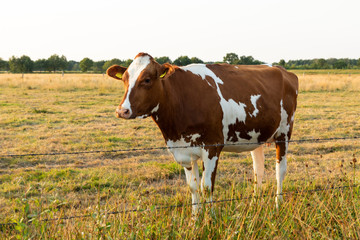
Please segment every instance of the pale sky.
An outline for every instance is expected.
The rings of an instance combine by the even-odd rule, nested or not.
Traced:
[[[138,52],[146,52],[155,57],[168,56],[173,60],[182,55],[195,56],[205,61],[221,61],[226,53],[233,52],[239,55],[250,55],[259,60],[270,63],[283,59],[287,60],[321,58],[360,58],[360,0],[354,0],[287,0],[259,1],[225,0],[184,0],[178,1],[136,0],[121,1],[109,0],[2,0],[0,4],[0,57],[7,60],[12,56],[28,55],[33,60],[50,57],[52,54],[65,55],[67,59],[79,61],[85,57],[95,60],[109,60],[113,58],[133,59]]]

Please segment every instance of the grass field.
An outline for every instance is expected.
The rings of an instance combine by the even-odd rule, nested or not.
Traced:
[[[166,150],[86,154],[25,157],[0,157],[0,222],[16,224],[0,226],[0,239],[179,239],[252,239],[256,238],[275,239],[297,239],[360,238],[360,186],[340,188],[359,184],[359,171],[360,139],[325,142],[290,143],[287,174],[284,183],[284,202],[279,210],[275,210],[275,155],[274,146],[267,147],[265,152],[266,158],[263,197],[253,199],[252,161],[249,153],[238,154],[224,153],[220,159],[215,189],[214,200],[237,199],[213,204],[213,212],[207,204],[197,221],[191,219],[191,197],[185,182],[184,172]],[[155,147],[165,147],[164,141],[156,125],[149,119],[126,121],[115,118],[114,110],[121,100],[123,93],[122,83],[102,75],[72,74],[24,74],[0,74],[0,155],[31,153],[67,152]],[[300,89],[293,139],[301,139],[360,136],[360,75],[355,73],[319,73],[299,71]],[[45,219],[56,219],[66,216],[86,216],[67,220],[41,221]],[[158,208],[158,206],[184,205],[188,206],[173,208]],[[139,211],[112,214],[126,209],[138,209]]]

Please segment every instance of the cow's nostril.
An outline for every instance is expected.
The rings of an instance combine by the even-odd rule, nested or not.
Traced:
[[[116,111],[118,117],[124,118],[128,119],[129,118],[131,114],[131,110],[126,108],[120,108],[119,110],[119,107]]]

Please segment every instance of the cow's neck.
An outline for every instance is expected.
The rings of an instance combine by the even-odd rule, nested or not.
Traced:
[[[169,140],[175,140],[180,139],[182,135],[186,129],[186,123],[183,122],[185,117],[184,113],[186,109],[184,109],[181,93],[179,86],[181,83],[175,80],[179,78],[173,78],[171,79],[164,80],[162,96],[160,99],[158,111],[152,115],[153,120],[154,120],[160,129],[166,141]]]

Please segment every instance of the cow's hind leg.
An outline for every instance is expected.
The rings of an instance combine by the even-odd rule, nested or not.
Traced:
[[[212,202],[212,195],[214,188],[215,179],[219,156],[221,151],[222,150],[214,147],[213,148],[205,149],[202,152],[202,158],[204,171],[203,172],[201,182],[201,189],[205,197],[207,202]]]
[[[279,205],[283,198],[282,195],[282,189],[283,181],[285,177],[287,166],[287,161],[286,157],[288,144],[287,139],[284,138],[281,140],[278,139],[276,143],[275,142],[276,148],[276,173],[277,187],[276,206],[278,209]]]
[[[190,189],[192,196],[192,204],[193,204],[192,208],[192,212],[194,215],[198,214],[200,208],[199,204],[200,200],[199,189],[199,181],[200,183],[198,167],[197,161],[193,161],[190,168],[184,167],[185,172],[186,176],[187,183]]]
[[[263,146],[261,146],[250,152],[252,156],[253,161],[254,177],[254,189],[255,195],[259,192],[261,187],[262,181],[264,174],[264,161],[265,157],[264,155]]]

